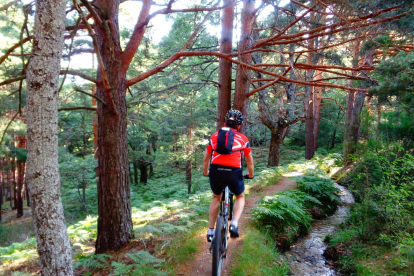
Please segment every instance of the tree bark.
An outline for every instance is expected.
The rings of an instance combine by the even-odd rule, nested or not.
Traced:
[[[192,161],[191,159],[187,161],[186,168],[186,180],[188,188],[188,194],[191,194],[192,175]]]
[[[140,176],[140,182],[146,184],[148,180],[148,172],[147,165],[142,163],[139,164]]]
[[[23,216],[23,193],[22,195],[24,181],[25,169],[25,162],[22,160],[17,160],[17,175],[16,184],[17,182],[16,189],[16,202],[17,216],[18,218]],[[24,149],[26,148],[26,138],[21,136],[16,137],[18,140],[17,147]]]
[[[315,142],[315,136],[314,131],[315,133],[314,104],[315,104],[314,93],[315,87],[311,86],[305,86],[304,108],[305,114],[305,159],[309,160],[313,157],[316,151]],[[308,64],[310,65],[317,64],[318,59],[318,55],[314,55],[313,53],[308,53]],[[312,81],[315,73],[315,69],[307,70],[306,79],[308,81]],[[309,41],[309,48],[314,50],[316,41],[313,39]],[[314,13],[312,13],[312,18],[314,18]]]
[[[134,178],[134,183],[137,187],[138,183],[138,163],[137,161],[133,161]]]
[[[239,110],[243,115],[245,119],[239,131],[243,133],[246,131],[247,117],[248,99],[246,95],[248,94],[250,86],[250,80],[251,70],[242,65],[238,65],[236,75],[236,81],[234,97],[233,108]],[[254,1],[250,0],[243,0],[243,8],[241,14],[241,36],[240,41],[238,47],[238,52],[241,53],[247,51],[251,49],[253,45],[253,28],[255,9]],[[250,66],[252,62],[252,53],[248,53],[239,56],[240,61]]]
[[[28,141],[27,174],[30,185],[30,196],[32,200],[32,211],[41,271],[41,275],[73,275],[70,241],[67,234],[60,192],[60,182],[58,160],[58,115],[57,111],[60,63],[63,47],[63,37],[65,25],[65,1],[57,1],[37,0],[35,17],[33,51],[27,71],[27,125]]]
[[[97,51],[100,55],[98,69],[96,95],[107,104],[98,101],[97,105],[98,121],[98,189],[98,234],[96,242],[96,253],[100,254],[109,250],[118,250],[127,244],[131,237],[132,227],[129,180],[129,170],[127,136],[127,124],[126,120],[127,112],[125,93],[127,88],[125,64],[122,60],[123,53],[120,44],[119,26],[118,21],[119,2],[113,1],[97,0],[95,2],[96,11],[100,18],[101,24],[95,21],[93,27],[96,34]]]
[[[361,119],[360,115],[364,104],[365,98],[366,93],[361,91],[354,92],[350,92],[348,95],[344,139],[344,165],[349,165],[351,161],[350,156],[356,152],[356,146],[358,142],[360,129]],[[364,59],[360,66],[367,67],[373,65],[373,57],[375,48],[373,47],[365,52]],[[358,55],[360,44],[360,40],[355,42],[353,57],[354,57],[353,67],[358,67]],[[367,76],[369,72],[368,70],[363,70],[361,73],[362,75]],[[350,81],[350,87],[352,84]]]
[[[221,128],[224,124],[224,120],[226,113],[231,107],[231,97],[232,75],[232,63],[228,60],[220,57],[219,62],[219,77],[218,96],[217,119],[217,129]],[[223,10],[222,20],[221,27],[222,25],[221,39],[220,52],[224,54],[228,54],[232,53],[233,22],[234,20],[234,0],[224,0],[224,5],[228,5]]]

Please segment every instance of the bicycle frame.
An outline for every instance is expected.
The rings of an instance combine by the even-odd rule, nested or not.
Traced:
[[[219,207],[219,214],[217,218],[216,226],[215,235],[212,242],[211,241],[210,252],[213,248],[213,275],[215,276],[221,274],[221,268],[223,263],[223,259],[226,258],[226,255],[228,247],[228,233],[229,229],[228,220],[232,220],[233,198],[233,192],[232,194],[227,186],[222,193],[221,201]]]

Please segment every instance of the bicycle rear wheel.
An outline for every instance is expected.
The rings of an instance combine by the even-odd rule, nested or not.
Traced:
[[[213,248],[212,275],[215,276],[220,276],[223,262],[223,256],[225,249],[225,241],[226,237],[225,232],[224,221],[222,216],[219,216],[217,219],[215,234],[213,242]]]

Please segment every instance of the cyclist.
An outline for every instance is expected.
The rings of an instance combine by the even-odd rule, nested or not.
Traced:
[[[245,200],[244,186],[241,161],[243,152],[245,156],[249,173],[244,177],[251,179],[254,177],[254,165],[249,142],[246,136],[238,132],[240,126],[243,121],[243,117],[240,111],[236,110],[229,110],[225,117],[225,127],[230,128],[234,131],[234,139],[231,154],[220,154],[216,151],[219,131],[215,132],[211,137],[207,148],[203,162],[204,176],[209,176],[211,189],[213,193],[213,198],[210,205],[209,214],[209,228],[207,234],[207,241],[211,242],[214,235],[214,228],[219,210],[219,204],[221,200],[221,194],[225,187],[229,186],[230,191],[234,193],[236,197],[236,201],[233,212],[233,219],[229,227],[230,235],[233,239],[239,237],[238,228],[238,221],[243,211]]]

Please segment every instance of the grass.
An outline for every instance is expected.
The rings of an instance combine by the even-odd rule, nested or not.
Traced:
[[[289,266],[281,255],[281,254],[277,252],[275,244],[273,240],[255,228],[247,224],[244,229],[245,237],[242,246],[237,249],[238,250],[232,262],[230,275],[238,276],[253,275],[273,275],[277,276],[282,275],[289,275]]]
[[[200,223],[195,227],[191,228],[189,232],[177,236],[170,240],[168,246],[168,250],[164,251],[166,261],[164,265],[163,270],[167,272],[168,275],[177,275],[180,263],[181,265],[193,259],[199,248],[200,248],[201,243],[205,241],[198,238],[198,236],[204,234],[208,224],[206,220],[204,223]]]

